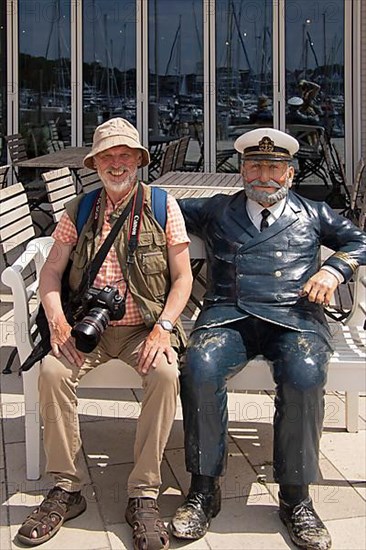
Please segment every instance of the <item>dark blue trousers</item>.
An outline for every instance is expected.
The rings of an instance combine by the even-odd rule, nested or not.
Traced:
[[[314,333],[293,331],[253,317],[248,318],[220,327],[198,329],[191,334],[181,374],[181,394],[184,422],[186,463],[187,469],[190,473],[212,476],[219,476],[225,473],[227,454],[227,429],[228,421],[226,381],[242,369],[254,357],[261,354],[270,361],[276,388],[274,426],[274,478],[280,484],[305,485],[317,480],[319,470],[318,465],[319,445],[324,415],[324,389],[327,373],[327,367],[331,354],[330,345]]]

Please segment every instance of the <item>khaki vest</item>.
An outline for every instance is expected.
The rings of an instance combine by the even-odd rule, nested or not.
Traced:
[[[140,311],[143,320],[147,327],[152,327],[160,316],[170,289],[170,278],[168,264],[168,257],[165,233],[153,215],[151,204],[151,188],[143,183],[145,195],[144,209],[141,224],[138,245],[134,255],[136,261],[127,268],[128,231],[130,224],[130,214],[124,224],[113,244],[115,248],[124,279],[128,282],[128,287],[131,294]],[[93,250],[93,215],[90,215],[82,230],[71,256],[72,264],[69,281],[70,287],[75,292],[79,287],[84,271],[98,250]],[[172,346],[180,348],[186,343],[186,336],[179,320],[172,335]],[[71,220],[76,225],[78,207],[82,196],[79,196],[66,204],[66,209]],[[101,198],[101,203],[96,234],[96,241],[99,249],[98,237],[103,223],[106,203],[106,194],[103,188]],[[131,196],[131,192],[125,200],[112,215],[112,224],[120,215],[126,206]]]

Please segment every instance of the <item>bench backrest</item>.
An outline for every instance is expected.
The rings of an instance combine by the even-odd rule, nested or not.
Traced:
[[[354,275],[354,282],[353,305],[350,313],[343,323],[349,326],[359,326],[363,327],[366,319],[366,266],[360,266]]]
[[[19,247],[26,244],[35,236],[35,232],[30,212],[27,195],[21,182],[0,189],[0,242],[6,265],[10,265],[11,261],[8,257],[9,252],[15,249],[19,254]]]
[[[47,191],[48,199],[52,209],[53,218],[55,222],[59,221],[63,212],[65,209],[65,203],[77,196],[76,195],[76,190],[72,175],[69,168],[63,168],[42,173],[42,178],[45,183]]]

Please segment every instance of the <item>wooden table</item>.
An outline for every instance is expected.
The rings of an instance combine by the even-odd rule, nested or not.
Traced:
[[[41,169],[54,169],[67,167],[74,171],[83,168],[83,160],[86,155],[91,150],[90,147],[68,147],[58,151],[26,160],[14,163],[15,167]]]
[[[242,187],[242,178],[240,174],[222,173],[194,172],[168,172],[151,183],[152,185],[161,186],[176,198],[201,197],[209,197],[219,193],[233,194],[239,191]]]

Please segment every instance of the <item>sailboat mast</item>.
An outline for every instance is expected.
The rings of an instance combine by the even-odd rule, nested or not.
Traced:
[[[93,17],[92,24],[92,29],[93,51],[93,88],[96,92],[97,82],[97,67],[96,46],[96,30],[95,32],[96,17],[95,0],[92,0],[92,13]]]
[[[326,16],[325,11],[322,15],[323,21],[323,59],[324,67],[325,67],[327,63],[326,44]]]
[[[227,47],[226,52],[226,56],[227,78],[227,90],[229,96],[229,93],[231,85],[232,73],[232,38],[233,40],[232,33],[232,1],[228,0],[227,9],[227,22],[226,45]]]
[[[158,45],[159,41],[158,40],[159,35],[158,30],[158,19],[157,0],[154,0],[154,29],[155,33],[154,40],[154,57],[155,79],[155,100],[158,104],[159,100],[159,85],[158,64]]]
[[[110,104],[110,86],[109,65],[108,45],[107,24],[107,14],[104,14],[103,18],[104,26],[104,31],[105,53],[106,74],[107,84],[107,90],[108,108]]]
[[[267,0],[265,0],[264,13],[263,35],[262,54],[261,70],[260,79],[260,93],[264,93],[264,86],[266,86],[267,80],[267,76],[266,72],[267,66]]]
[[[192,1],[192,9],[194,18],[195,26],[195,31],[198,45],[200,58],[202,58],[202,44],[201,37],[199,31],[198,25],[197,18],[194,1]]]

